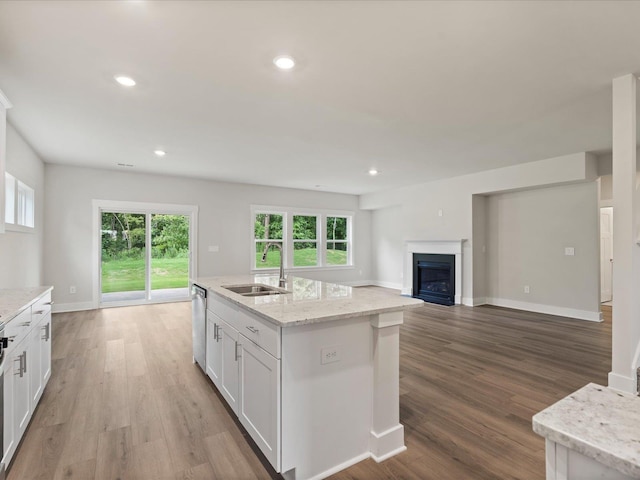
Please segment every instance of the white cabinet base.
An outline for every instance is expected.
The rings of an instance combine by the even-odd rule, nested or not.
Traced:
[[[546,480],[632,480],[633,477],[628,476],[593,459],[552,441],[547,439],[545,442],[546,466]]]

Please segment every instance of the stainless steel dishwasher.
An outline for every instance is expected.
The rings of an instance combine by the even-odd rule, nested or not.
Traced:
[[[193,358],[195,364],[196,362],[205,373],[206,371],[206,289],[194,284],[192,286],[192,324],[193,346]]]

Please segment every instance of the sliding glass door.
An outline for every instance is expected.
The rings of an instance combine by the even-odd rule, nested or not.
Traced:
[[[101,216],[102,225],[101,230],[102,253],[101,264],[101,302],[105,303],[112,302],[138,301],[146,299],[146,214],[111,212],[102,211]]]
[[[153,302],[182,300],[189,298],[189,282],[191,259],[191,250],[192,214],[185,214],[125,211],[101,208],[99,213],[100,217],[100,265],[99,286],[100,304],[106,306],[124,305]]]
[[[189,217],[184,215],[152,214],[151,221],[150,290],[150,298],[154,300],[188,296],[189,278]]]

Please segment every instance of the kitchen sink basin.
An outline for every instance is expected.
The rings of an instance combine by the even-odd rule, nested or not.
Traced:
[[[277,295],[290,292],[280,288],[262,284],[244,284],[242,285],[237,285],[221,286],[224,288],[238,294],[245,296],[249,296],[253,297],[256,296]]]

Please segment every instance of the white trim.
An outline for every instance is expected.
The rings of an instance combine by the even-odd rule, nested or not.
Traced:
[[[502,307],[539,313],[590,321],[597,322],[603,322],[602,312],[587,311],[550,305],[524,302],[508,299],[486,297],[486,304]]]
[[[369,280],[357,280],[355,281],[344,281],[338,282],[342,285],[344,285],[354,287],[358,287],[373,286],[374,284],[375,283]]]
[[[377,280],[376,280],[372,282],[372,285],[381,287],[386,288],[398,290],[402,290],[402,283],[389,282]]]
[[[487,304],[487,298],[485,297],[475,297],[471,299],[468,298],[468,297],[464,297],[466,298],[463,298],[463,303],[464,305],[473,306],[478,306]]]
[[[52,313],[59,313],[70,312],[91,310],[95,309],[92,301],[87,302],[61,303],[54,303],[52,307]]]
[[[156,214],[172,214],[189,216],[189,278],[197,278],[198,252],[198,244],[197,240],[198,234],[198,219],[199,207],[195,205],[167,204],[145,202],[119,201],[98,199],[92,199],[92,206],[93,223],[92,232],[93,239],[92,254],[92,309],[97,309],[101,306],[100,283],[101,253],[100,229],[101,225],[101,210],[123,213]],[[125,305],[132,305],[162,303],[168,303],[164,301],[157,301],[147,299],[143,302],[129,303]],[[105,306],[118,306],[114,303]]]
[[[371,453],[367,452],[346,461],[327,470],[310,478],[309,480],[321,480],[326,478],[334,474],[358,463],[371,457]],[[292,478],[286,476],[282,475],[286,478]]]
[[[613,372],[609,372],[608,377],[608,387],[622,392],[628,392],[626,393],[636,394],[638,389],[637,380],[633,377],[628,377],[617,374]]]
[[[455,255],[455,287],[454,304],[462,304],[462,243],[464,239],[448,241],[413,240],[405,241],[404,270],[402,290],[402,295],[412,296],[413,282],[413,254],[436,254]]]

